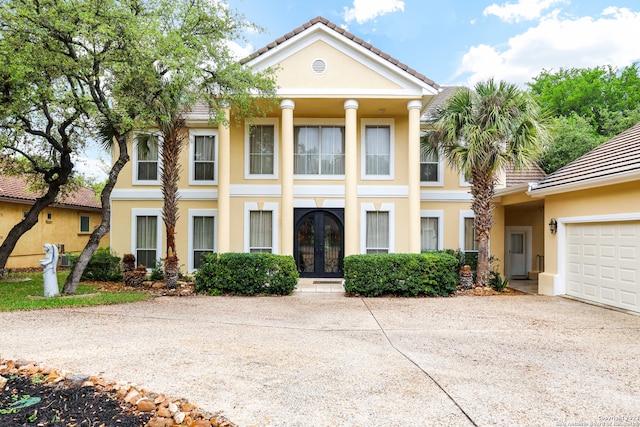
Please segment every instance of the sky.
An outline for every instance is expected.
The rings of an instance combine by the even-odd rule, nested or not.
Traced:
[[[490,0],[214,0],[227,3],[229,8],[243,15],[246,20],[260,27],[262,31],[249,32],[244,40],[230,42],[230,46],[239,59],[244,57],[318,16],[322,16],[366,41],[433,80],[440,85],[472,85],[481,80],[492,77],[518,84],[523,88],[544,70],[552,71],[562,68],[589,68],[608,65],[621,68],[640,60],[640,2],[636,0],[517,0],[494,2]],[[81,173],[101,179],[105,178],[106,155],[93,146],[89,155],[76,160],[76,166]]]
[[[493,77],[515,83],[523,87],[542,71],[563,68],[582,68],[610,65],[621,68],[640,60],[640,2],[636,0],[512,0],[508,2],[483,0],[226,0],[230,8],[244,15],[247,20],[263,28],[264,32],[249,34],[247,41],[235,43],[233,48],[241,58],[262,47],[317,16],[326,18],[442,85],[472,85],[480,80]]]

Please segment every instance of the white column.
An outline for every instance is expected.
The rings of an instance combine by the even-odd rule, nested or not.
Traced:
[[[217,252],[221,253],[230,252],[230,209],[230,129],[229,125],[230,115],[230,109],[225,107],[224,112],[226,123],[221,124],[218,129],[219,138],[218,161],[218,242]]]
[[[359,254],[359,213],[357,194],[358,167],[357,144],[357,116],[358,102],[355,100],[347,100],[344,102],[345,114],[345,222],[344,226],[345,242],[345,256]]]
[[[282,169],[281,176],[281,224],[280,222],[281,249],[280,254],[287,255],[293,255],[294,223],[293,190],[293,178],[294,164],[293,160],[294,152],[294,139],[293,112],[295,105],[294,100],[283,100],[280,105],[282,112],[281,120],[282,124],[281,141],[282,141],[281,160]]]
[[[409,241],[408,253],[420,253],[421,248],[420,229],[420,126],[420,116],[422,105],[419,100],[408,101],[407,107],[409,111],[408,130],[408,172],[409,194]]]

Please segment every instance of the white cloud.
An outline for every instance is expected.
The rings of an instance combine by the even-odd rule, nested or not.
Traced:
[[[94,179],[99,182],[107,179],[109,167],[109,164],[105,154],[104,158],[77,157],[73,159],[74,169],[79,175],[83,175],[86,177]]]
[[[243,46],[238,43],[234,41],[227,41],[227,46],[229,50],[235,59],[239,60],[244,58],[248,56],[255,51],[254,47],[251,43],[247,43],[247,44]]]
[[[372,20],[379,16],[398,11],[404,11],[404,1],[400,0],[353,0],[353,8],[344,8],[344,18],[347,23],[349,23],[355,20],[359,24]]]
[[[546,16],[534,27],[509,39],[505,49],[484,44],[471,47],[463,57],[455,78],[468,76],[466,84],[473,85],[478,81],[490,77],[507,80],[514,83],[523,84],[529,81],[544,69],[575,68],[589,68],[605,65],[624,67],[640,59],[640,52],[637,47],[637,42],[640,38],[640,13],[624,8],[609,7],[599,17],[585,17],[570,19],[562,18],[556,13]]]
[[[542,16],[542,12],[558,4],[568,3],[568,0],[518,0],[518,2],[514,4],[507,2],[501,6],[495,3],[484,9],[483,16],[494,15],[506,22],[519,22],[523,20],[534,20],[539,18]]]

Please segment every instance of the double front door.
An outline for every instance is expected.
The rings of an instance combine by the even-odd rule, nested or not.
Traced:
[[[301,277],[343,277],[344,240],[344,209],[294,209],[295,227],[294,256]]]

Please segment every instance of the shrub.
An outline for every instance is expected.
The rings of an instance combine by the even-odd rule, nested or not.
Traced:
[[[203,254],[203,261],[195,276],[195,286],[196,292],[207,293],[213,295],[227,294],[236,295],[289,295],[297,287],[298,273],[294,258],[290,256],[276,255],[268,253],[225,253],[223,254]]]
[[[121,260],[118,256],[111,254],[109,247],[101,247],[96,250],[92,256],[85,270],[82,275],[81,280],[96,281],[119,281],[123,278],[120,264]],[[78,258],[75,256],[71,260],[73,263]]]
[[[346,293],[367,296],[396,295],[401,296],[447,296],[455,292],[458,281],[458,260],[452,255],[440,252],[435,253],[407,254],[353,255],[344,258],[344,285]]]
[[[156,260],[156,262],[155,266],[151,271],[150,280],[155,281],[159,281],[164,280],[164,278],[163,265],[161,260]]]
[[[503,280],[500,273],[496,271],[491,271],[489,279],[489,286],[493,289],[498,292],[503,292],[506,287],[507,287],[509,283],[508,277]]]

